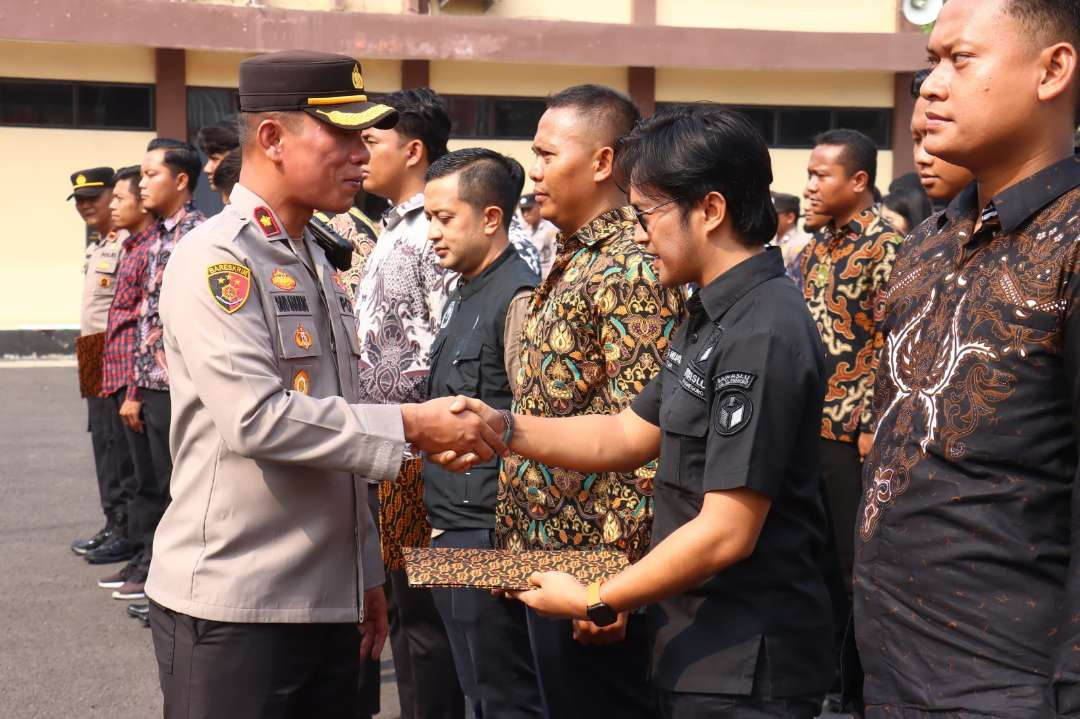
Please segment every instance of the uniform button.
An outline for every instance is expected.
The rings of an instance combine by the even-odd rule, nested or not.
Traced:
[[[691,343],[696,343],[698,340],[698,335],[695,331],[695,333],[691,333],[688,338]]]

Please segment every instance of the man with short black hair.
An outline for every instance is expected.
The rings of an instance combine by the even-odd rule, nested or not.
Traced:
[[[238,147],[226,153],[210,176],[211,184],[222,196],[223,204],[228,204],[232,190],[239,181],[242,162],[242,153]]]
[[[821,427],[820,454],[824,484],[834,531],[831,552],[838,558],[843,587],[832,587],[838,634],[837,647],[839,657],[845,619],[850,616],[852,566],[854,559],[855,518],[862,491],[861,460],[873,441],[872,403],[874,374],[883,340],[882,328],[876,324],[879,296],[889,279],[896,252],[903,239],[882,218],[874,197],[877,157],[873,141],[859,131],[833,130],[818,136],[808,164],[808,182],[804,194],[811,212],[829,219],[803,251],[800,261],[804,296],[824,341],[828,378]]]
[[[628,569],[585,587],[570,575],[552,572],[531,575],[532,590],[513,594],[541,614],[613,623],[619,612],[647,606],[654,621],[652,683],[658,694],[658,713],[666,719],[735,718],[809,719],[817,715],[832,677],[828,597],[818,560],[828,532],[816,458],[825,369],[820,337],[798,292],[785,277],[779,250],[763,248],[773,237],[778,223],[767,189],[772,178],[767,144],[751,122],[738,112],[699,105],[662,110],[637,127],[619,149],[618,166],[643,230],[637,240],[656,258],[660,282],[672,288],[692,283],[702,288],[688,301],[689,316],[675,333],[662,370],[623,412],[553,419],[520,414],[511,422],[472,399],[460,404],[485,414],[492,428],[507,428],[512,449],[531,460],[590,473],[630,469],[660,455],[655,487],[655,525],[649,552]],[[553,715],[560,717],[597,716],[584,710]]]
[[[976,180],[903,243],[883,304],[887,343],[879,366],[875,393],[876,439],[866,461],[855,570],[856,634],[866,674],[867,717],[1005,717],[1021,719],[1080,716],[1080,467],[1080,242],[1076,241],[1080,206],[1080,164],[1073,147],[1079,91],[1080,3],[1076,0],[948,0],[928,39],[931,72],[921,86],[926,122],[925,150],[944,161],[968,169]]]
[[[211,189],[218,192],[224,192],[216,182],[215,172],[228,153],[239,148],[240,141],[236,117],[231,117],[200,129],[196,138],[196,143],[207,159],[203,169],[207,176]]]
[[[124,251],[116,272],[116,292],[110,306],[105,341],[101,394],[110,402],[117,423],[124,417],[121,432],[130,457],[146,458],[150,453],[145,427],[137,411],[133,413],[129,396],[138,396],[134,383],[134,358],[137,341],[136,334],[139,309],[142,304],[149,248],[153,241],[155,218],[144,210],[139,194],[140,166],[129,166],[117,170],[110,209],[114,226],[128,232],[123,244]],[[138,567],[140,558],[134,557],[118,571],[99,580],[98,586],[119,591]],[[104,544],[100,553],[116,556],[133,555],[137,548],[129,538],[126,520],[122,529],[110,543],[121,543],[125,549],[114,551]],[[124,495],[123,515],[126,519],[131,499],[137,488],[137,476],[133,469],[131,482]]]
[[[133,382],[128,386],[127,397],[121,408],[121,419],[130,427],[141,426],[146,438],[141,451],[133,455],[137,486],[129,506],[129,537],[139,552],[135,564],[128,572],[125,583],[113,592],[115,599],[142,599],[150,564],[155,530],[169,502],[169,488],[172,466],[169,438],[171,415],[168,372],[163,341],[163,329],[159,311],[161,287],[166,266],[176,245],[187,233],[206,219],[194,204],[193,193],[199,179],[201,164],[197,150],[189,143],[167,138],[156,138],[149,143],[141,167],[141,178],[138,185],[143,208],[154,215],[153,239],[149,245],[133,355]]]
[[[560,417],[587,414],[615,414],[626,408],[662,365],[671,333],[684,314],[680,290],[661,287],[651,259],[635,241],[635,215],[613,175],[616,144],[639,120],[638,108],[625,95],[608,87],[581,84],[550,96],[533,141],[534,163],[530,173],[542,215],[560,229],[558,251],[550,273],[534,294],[522,336],[521,364],[513,411],[532,416]],[[654,463],[622,472],[588,474],[533,462],[513,453],[503,461],[496,507],[496,538],[500,548],[586,551],[604,546],[624,553],[633,561],[643,555],[651,537]],[[588,621],[551,620],[528,612],[531,644],[548,717],[592,716],[653,717],[654,699],[647,683],[651,643],[647,616],[624,613],[614,625],[601,628]]]
[[[451,124],[444,102],[430,87],[392,92],[381,101],[396,110],[400,121],[392,129],[368,128],[361,133],[370,156],[361,167],[364,190],[388,199],[394,206],[384,214],[379,239],[369,257],[356,289],[355,308],[359,344],[360,396],[364,402],[394,404],[426,400],[431,351],[442,311],[457,274],[442,268],[428,236],[429,223],[423,211],[425,174],[430,164],[446,154]],[[418,457],[403,462],[396,480],[378,485],[380,541],[387,576],[386,587],[397,684],[403,719],[461,719],[465,704],[455,674],[447,669],[453,662],[449,640],[429,588],[409,588],[401,552],[403,546],[429,546],[431,531],[423,501],[422,460]]]
[[[538,277],[510,244],[507,235],[525,173],[518,162],[488,149],[472,148],[449,153],[427,168],[424,211],[430,222],[428,234],[443,266],[460,274],[458,285],[449,296],[432,350],[428,392],[431,398],[461,395],[478,398],[494,408],[509,409],[520,360],[521,327]],[[521,719],[541,716],[541,703],[523,606],[480,589],[435,589],[435,601],[446,626],[459,679],[477,719]],[[424,467],[425,504],[433,531],[432,547],[492,549],[500,459],[495,460],[474,466],[463,476],[449,473],[439,465],[426,461]]]

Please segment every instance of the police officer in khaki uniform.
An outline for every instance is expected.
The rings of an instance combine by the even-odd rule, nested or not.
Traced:
[[[122,251],[122,241],[127,233],[113,231],[109,207],[114,183],[114,169],[107,167],[96,167],[75,172],[71,174],[72,191],[67,200],[75,199],[75,207],[92,233],[92,240],[86,247],[83,288],[80,313],[80,335],[76,341],[81,395],[87,399],[90,431],[101,506],[107,523],[90,538],[74,540],[70,549],[81,556],[102,545],[113,533],[124,531],[126,506],[133,489],[134,477],[133,466],[119,419],[109,400],[100,396],[104,342],[109,309],[116,291],[116,275]]]
[[[486,459],[505,449],[500,437],[474,415],[458,417],[449,412],[450,399],[400,406],[356,405],[358,349],[351,306],[332,266],[306,226],[315,208],[345,212],[360,185],[360,166],[368,157],[358,131],[372,126],[393,127],[396,111],[366,100],[360,65],[347,56],[297,51],[260,56],[241,63],[239,83],[242,115],[243,170],[226,209],[191,232],[177,248],[164,274],[161,308],[172,393],[172,501],[157,530],[146,589],[166,717],[212,718],[354,717],[360,657],[378,655],[387,632],[381,555],[362,476],[380,482],[395,478],[407,443],[421,451],[472,446]]]

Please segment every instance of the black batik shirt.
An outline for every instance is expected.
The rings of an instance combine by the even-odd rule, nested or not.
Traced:
[[[753,554],[698,586],[653,607],[658,632],[654,652],[654,682],[664,690],[783,697],[824,693],[833,679],[831,615],[819,559],[826,528],[817,460],[821,411],[825,387],[825,359],[817,329],[796,287],[787,278],[779,249],[770,249],[738,264],[698,292],[688,303],[689,317],[676,333],[662,371],[632,404],[634,412],[663,431],[655,486],[654,546],[700,513],[705,493],[747,487],[773,500]]]
[[[864,496],[859,518],[855,570],[856,633],[866,674],[867,704],[888,707],[892,717],[922,716],[921,711],[1029,719],[1080,714],[1080,587],[1076,587],[1077,507],[1076,491],[1080,317],[1077,300],[1080,257],[1080,163],[1070,157],[1009,188],[980,209],[974,184],[914,232],[903,245],[884,302],[886,343],[881,359],[874,404],[879,423],[876,442],[864,466]]]

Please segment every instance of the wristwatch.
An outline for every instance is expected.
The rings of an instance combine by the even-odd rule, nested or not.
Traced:
[[[600,587],[604,580],[596,580],[588,585],[587,590],[587,606],[586,613],[589,620],[596,625],[602,627],[610,625],[616,622],[618,618],[618,613],[600,599]]]

